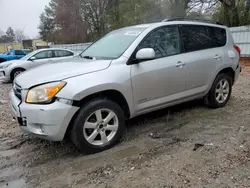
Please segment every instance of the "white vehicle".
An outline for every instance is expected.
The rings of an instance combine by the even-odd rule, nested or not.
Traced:
[[[43,49],[37,50],[25,56],[19,60],[14,60],[5,62],[0,64],[0,73],[3,77],[3,81],[7,82],[9,81],[13,81],[16,76],[23,72],[27,70],[44,64],[51,63],[61,60],[71,58],[75,55],[72,51],[64,49],[54,48],[49,48],[47,49]]]

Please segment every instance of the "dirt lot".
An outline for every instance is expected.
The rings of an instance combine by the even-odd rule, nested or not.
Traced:
[[[122,142],[114,148],[105,152],[93,155],[85,156],[79,153],[70,141],[55,143],[43,140],[21,133],[16,122],[12,120],[8,99],[8,92],[11,88],[11,84],[0,84],[0,187],[26,187],[65,188],[70,187],[83,188],[91,188],[95,187],[110,188],[140,187],[167,188],[201,187],[206,188],[250,187],[250,71],[244,70],[233,90],[233,97],[225,108],[213,110],[205,107],[198,101],[188,103],[141,116],[128,122],[128,128]]]

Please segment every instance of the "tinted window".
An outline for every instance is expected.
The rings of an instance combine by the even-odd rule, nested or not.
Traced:
[[[138,47],[138,50],[144,48],[152,48],[154,49],[156,54],[156,58],[160,58],[165,57],[172,55],[179,54],[180,52],[180,45],[179,34],[177,26],[168,26],[170,27],[165,27],[158,29],[154,31],[146,37]]]
[[[15,55],[26,55],[26,53],[24,51],[20,50],[15,50]]]
[[[53,52],[51,51],[42,51],[44,52],[40,52],[33,56],[37,59],[39,59],[52,58],[53,56]]]
[[[208,30],[206,26],[192,25],[184,25],[180,26],[180,29],[186,52],[189,52],[201,50],[211,48],[213,47],[213,40],[211,36],[208,31]]]
[[[53,51],[55,52],[55,57],[60,57],[73,56],[73,53],[68,51],[62,50],[57,50]]]
[[[226,30],[222,28],[214,28],[216,27],[213,28],[214,32],[214,40],[218,47],[220,47],[225,46],[227,41]]]

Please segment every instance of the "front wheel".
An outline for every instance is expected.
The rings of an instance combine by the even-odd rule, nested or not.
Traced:
[[[205,104],[209,107],[213,108],[217,108],[224,107],[230,99],[232,90],[232,79],[229,75],[225,74],[219,74],[216,78],[209,92],[205,98]]]
[[[20,74],[26,70],[19,68],[18,69],[14,69],[11,73],[11,81],[15,81],[13,80]]]
[[[106,99],[96,99],[83,106],[80,110],[73,124],[73,127],[71,133],[71,138],[80,151],[87,154],[100,152],[110,148],[114,146],[120,139],[124,131],[125,127],[125,120],[124,113],[120,106],[114,102]]]

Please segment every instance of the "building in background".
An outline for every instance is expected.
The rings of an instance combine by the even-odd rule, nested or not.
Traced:
[[[7,52],[5,51],[10,51],[12,49],[22,49],[22,44],[18,43],[0,43],[0,53]]]
[[[24,40],[22,41],[22,45],[24,49],[28,49],[35,50],[44,48],[48,48],[48,43],[39,39],[35,39],[33,40]]]

